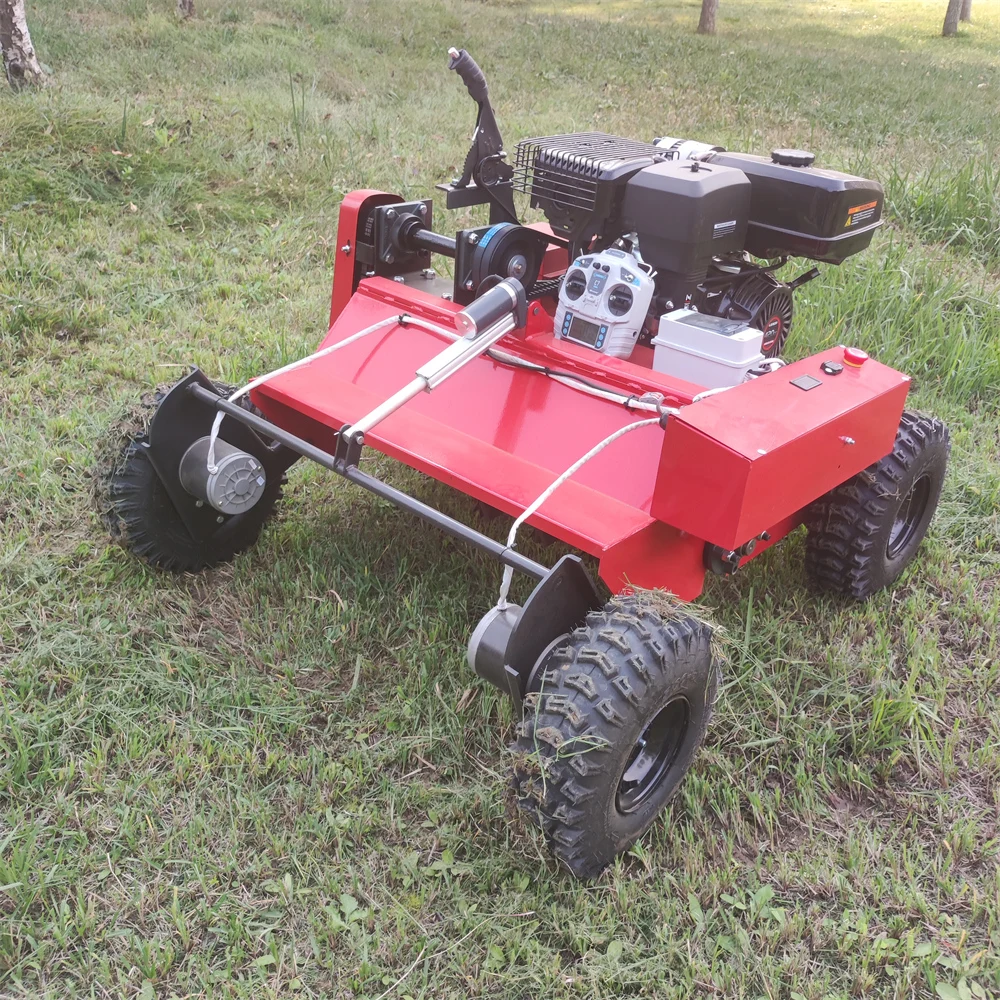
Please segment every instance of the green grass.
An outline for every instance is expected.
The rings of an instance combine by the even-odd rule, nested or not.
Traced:
[[[171,0],[35,0],[28,6],[37,49],[57,75],[44,92],[0,98],[0,997],[545,997],[948,998],[1000,995],[1000,700],[1000,201],[1000,6],[981,0],[957,39],[939,39],[943,2],[723,0],[717,38],[695,36],[695,0],[583,3],[199,0],[195,22],[177,23]],[[325,328],[339,198],[362,184],[420,197],[461,167],[474,110],[444,61],[448,44],[467,45],[487,71],[505,138],[590,127],[634,135],[685,134],[756,152],[802,144],[828,164],[866,171],[886,183],[891,222],[867,252],[802,289],[792,355],[847,340],[914,374],[916,403],[945,417],[953,430],[953,467],[939,516],[917,563],[893,590],[860,607],[811,598],[803,589],[798,535],[729,581],[712,581],[704,601],[730,635],[724,695],[707,744],[681,794],[648,836],[595,885],[584,888],[553,867],[536,837],[504,814],[510,709],[464,666],[464,639],[498,586],[495,565],[315,468],[294,469],[284,509],[255,550],[200,578],[159,577],[107,541],[88,500],[97,438],[121,406],[192,361],[232,382],[309,351]],[[462,517],[477,517],[469,501],[386,463],[388,477]]]

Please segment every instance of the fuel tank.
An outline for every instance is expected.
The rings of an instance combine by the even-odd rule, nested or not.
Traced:
[[[882,186],[875,181],[833,170],[814,167],[812,154],[797,150],[775,150],[770,158],[735,152],[713,152],[704,157],[705,162],[739,168],[751,181],[750,215],[744,248],[756,257],[798,256],[836,265],[868,247],[877,228],[881,227],[884,196]]]

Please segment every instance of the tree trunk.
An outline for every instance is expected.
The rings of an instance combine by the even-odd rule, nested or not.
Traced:
[[[972,0],[962,0],[960,20],[964,22],[971,22]]]
[[[963,0],[949,0],[944,22],[942,33],[945,37],[957,35],[960,14]]]
[[[16,89],[25,85],[38,84],[44,81],[45,74],[37,58],[31,39],[26,19],[25,0],[0,0],[0,46],[2,50],[4,67],[9,84]]]
[[[179,15],[184,19],[188,19],[194,16],[195,13],[194,0],[177,0],[177,10]]]
[[[716,14],[718,6],[718,0],[703,0],[702,5],[700,19],[697,31],[700,34],[714,35],[716,30]]]

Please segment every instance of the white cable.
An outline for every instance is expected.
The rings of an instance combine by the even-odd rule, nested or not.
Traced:
[[[692,397],[692,403],[695,403],[701,400],[726,391],[727,391],[735,386],[720,386],[700,392]]]
[[[404,313],[386,318],[338,342],[259,377],[253,379],[228,397],[228,402],[234,402],[256,387],[276,377],[301,367],[351,344],[370,334],[393,324],[416,326],[455,340],[459,337],[457,333],[408,314]],[[225,415],[220,409],[216,414],[210,434],[210,439],[207,457],[207,466],[210,474],[215,474],[218,470],[215,464],[215,447],[221,425]]]
[[[577,472],[582,466],[624,435],[640,428],[660,423],[660,416],[637,421],[618,429],[592,448],[552,482],[522,513],[513,523],[506,542],[507,548],[514,549],[517,531],[527,518],[531,516],[549,499],[556,489]],[[506,564],[497,604],[497,608],[503,611],[507,606],[507,598],[513,575],[513,567]]]
[[[729,390],[736,387],[732,385],[728,386],[721,386],[705,390],[695,395],[692,399],[693,403]],[[761,362],[759,367],[767,368],[769,374],[788,364],[785,360],[780,358],[766,358]],[[751,381],[760,376],[753,376],[749,378],[745,377],[744,381]]]
[[[624,405],[630,409],[675,415],[680,411],[675,408],[664,406],[661,398],[656,394],[647,393],[642,396],[628,396],[610,389],[603,389],[548,371],[544,368],[497,349],[491,349],[488,355],[497,360],[525,370],[532,370],[546,375],[553,380],[577,391]],[[252,380],[228,397],[228,402],[234,402],[256,387],[280,375],[296,369],[342,348],[378,330],[395,323],[405,326],[412,325],[435,333],[453,341],[459,339],[461,335],[456,332],[407,314],[384,319],[328,347]],[[209,472],[214,474],[217,470],[215,463],[215,446],[225,414],[220,410],[216,415],[210,434],[207,462]]]

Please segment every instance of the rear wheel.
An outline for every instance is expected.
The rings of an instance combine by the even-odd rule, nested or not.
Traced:
[[[817,590],[843,594],[861,600],[892,584],[913,559],[929,527],[940,498],[950,451],[949,433],[942,420],[906,410],[903,415],[892,452],[813,504],[807,513],[806,572],[811,585]]]
[[[155,567],[176,572],[196,572],[227,561],[254,544],[264,523],[271,517],[285,481],[283,476],[268,482],[259,501],[246,512],[231,517],[208,540],[195,540],[188,532],[148,456],[148,428],[165,392],[158,390],[146,396],[110,427],[99,465],[95,496],[99,512],[113,539]],[[229,395],[233,389],[218,385],[219,394]],[[259,413],[245,397],[242,406]]]
[[[585,625],[555,642],[543,656],[533,677],[534,692],[527,694],[516,743],[513,785],[519,808],[529,820],[541,828],[554,855],[579,878],[593,878],[649,828],[684,778],[704,737],[718,690],[719,673],[711,651],[711,627],[684,613],[659,613],[642,596],[616,597],[602,611],[589,614]]]

